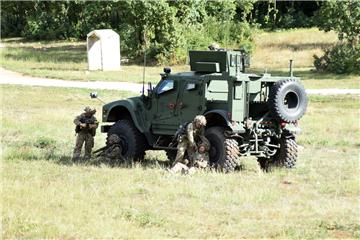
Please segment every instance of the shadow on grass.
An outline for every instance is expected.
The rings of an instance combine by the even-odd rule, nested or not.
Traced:
[[[15,150],[7,154],[4,158],[7,161],[19,160],[28,161],[43,161],[43,160],[60,165],[69,166],[75,166],[73,165],[83,166],[102,167],[130,169],[135,168],[150,169],[154,169],[167,170],[171,168],[173,164],[171,161],[166,161],[150,158],[152,159],[146,159],[139,161],[134,161],[131,159],[111,160],[104,158],[94,156],[90,159],[86,159],[82,158],[79,160],[74,160],[70,154],[57,153],[56,149],[52,143],[44,142],[46,143],[41,143],[35,147],[30,143],[26,143],[21,146],[19,146],[19,150]],[[223,172],[219,169],[217,169],[213,166],[208,170],[218,172]],[[239,165],[235,170],[236,172],[244,170],[243,166]]]
[[[282,43],[273,43],[265,44],[264,47],[267,48],[268,48],[289,49],[293,51],[299,51],[315,49],[322,48],[320,49],[325,49],[330,47],[334,45],[335,44],[329,43],[295,43],[297,44],[291,43],[286,43],[280,42]]]
[[[7,47],[7,50],[4,55],[5,58],[17,61],[27,61],[32,60],[38,62],[65,62],[74,63],[85,62],[87,61],[86,50],[86,46],[80,46],[66,45],[68,46],[45,47],[41,47],[37,48],[24,46],[26,47],[19,46],[15,47]]]
[[[15,44],[33,43],[40,44],[64,44],[62,43],[68,44],[79,43],[83,43],[80,41],[60,40],[40,40],[28,39],[20,37],[12,37],[8,38],[4,38],[0,40],[4,43]],[[84,43],[85,45],[85,42]]]
[[[135,161],[131,159],[115,160],[111,160],[99,157],[93,157],[90,159],[84,159],[82,158],[78,160],[73,160],[72,156],[66,155],[55,155],[50,158],[46,160],[55,162],[60,165],[65,165],[69,166],[73,165],[92,166],[96,167],[105,166],[112,168],[126,168],[128,169],[136,167],[140,167],[144,169],[152,169],[156,168],[161,169],[166,169],[171,167],[171,161],[164,161],[151,159],[146,159],[139,161]]]

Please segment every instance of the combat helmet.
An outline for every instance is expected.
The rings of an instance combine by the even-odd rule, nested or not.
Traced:
[[[220,48],[219,44],[215,42],[213,43],[212,44],[208,46],[209,50],[216,51],[218,51]]]
[[[84,112],[87,113],[95,114],[96,113],[96,109],[92,107],[88,106],[87,105],[84,109]]]
[[[207,122],[205,117],[202,115],[197,115],[194,119],[194,123],[198,123],[202,126],[206,126]]]
[[[120,137],[119,139],[118,135],[114,134],[111,134],[108,138],[108,144],[111,145],[120,143]]]
[[[210,150],[210,146],[209,143],[205,143],[203,142],[199,145],[198,149],[200,154],[201,153],[204,153],[209,151]]]

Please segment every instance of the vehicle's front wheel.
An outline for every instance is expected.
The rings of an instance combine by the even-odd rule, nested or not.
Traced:
[[[211,146],[209,154],[210,160],[210,165],[214,166],[215,168],[226,172],[230,172],[234,171],[239,165],[239,159],[240,153],[237,141],[234,139],[226,138],[224,134],[225,129],[222,127],[214,126],[206,130],[205,136],[210,142]]]
[[[144,159],[145,151],[147,147],[147,143],[145,138],[143,134],[135,127],[132,121],[127,119],[117,121],[109,130],[108,135],[115,134],[119,136],[123,150],[122,155],[127,159],[140,160]]]
[[[291,168],[295,167],[297,160],[298,151],[298,147],[295,136],[294,134],[286,131],[282,135],[282,136],[279,141],[280,145],[280,148],[276,154],[271,158],[270,159],[266,158],[258,158],[258,162],[260,166],[263,170],[267,171],[271,170],[271,167],[276,166],[278,167]]]

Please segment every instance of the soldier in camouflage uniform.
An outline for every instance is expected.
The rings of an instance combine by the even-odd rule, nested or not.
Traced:
[[[193,122],[189,123],[186,127],[186,129],[185,134],[183,134],[178,137],[177,154],[174,162],[174,166],[177,162],[183,163],[185,152],[187,152],[189,156],[194,154],[198,149],[197,148],[196,141],[204,143],[206,145],[210,146],[210,145],[209,141],[205,138],[204,134],[205,132],[204,128],[206,125],[206,119],[203,115],[199,115],[194,118]]]
[[[192,167],[194,167],[200,169],[206,169],[209,165],[209,153],[210,146],[205,143],[200,145],[198,149],[191,158],[190,165]]]
[[[115,134],[111,134],[108,139],[108,144],[106,148],[101,152],[97,155],[99,163],[100,162],[106,162],[112,164],[110,165],[114,165],[117,163],[124,162],[124,159],[122,155],[122,147],[120,143],[120,138]]]
[[[213,44],[212,42],[212,44],[208,46],[208,49],[212,51],[218,51],[220,48],[219,44],[214,42]]]
[[[85,141],[85,153],[84,158],[89,160],[91,156],[91,152],[94,145],[94,137],[96,133],[96,130],[98,126],[98,122],[94,115],[97,111],[95,109],[87,106],[84,110],[84,111],[85,112],[78,116],[74,119],[74,123],[76,126],[75,130],[77,134],[76,142],[75,147],[73,153],[73,161],[77,161],[80,159],[81,151],[82,147]]]
[[[198,170],[205,170],[209,165],[209,156],[208,152],[210,147],[209,145],[203,144],[201,143],[198,148],[196,152],[189,156],[190,157],[190,161],[186,159],[185,158],[184,163],[179,162],[174,165],[170,170],[171,173],[177,173],[179,172],[183,174],[192,174],[196,172]]]

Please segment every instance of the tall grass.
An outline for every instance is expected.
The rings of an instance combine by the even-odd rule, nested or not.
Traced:
[[[311,97],[309,110],[300,123],[304,132],[299,138],[301,149],[297,168],[290,171],[278,169],[266,174],[259,174],[256,169],[256,160],[252,158],[243,158],[245,170],[229,174],[210,172],[199,173],[189,176],[171,175],[164,168],[165,154],[148,151],[145,163],[139,163],[129,167],[111,167],[107,165],[94,166],[83,163],[73,164],[70,159],[74,142],[73,117],[80,112],[85,105],[94,105],[99,111],[101,103],[89,100],[87,90],[36,87],[28,88],[2,85],[2,91],[8,94],[3,98],[2,109],[3,116],[1,132],[3,147],[2,235],[4,239],[27,238],[207,238],[360,238],[360,216],[359,155],[359,98],[347,96],[339,97]],[[103,91],[99,93],[105,101],[130,96],[127,92]],[[106,139],[99,133],[96,138],[96,147],[101,147]]]

